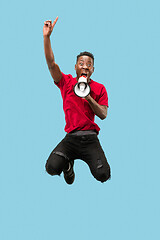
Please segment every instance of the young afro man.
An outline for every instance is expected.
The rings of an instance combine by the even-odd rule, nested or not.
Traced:
[[[72,184],[75,178],[75,174],[73,168],[75,159],[80,159],[87,163],[94,178],[103,183],[109,179],[110,179],[110,168],[101,145],[97,136],[99,132],[100,128],[94,121],[95,115],[97,115],[101,120],[105,119],[107,115],[108,101],[107,91],[103,85],[94,81],[90,78],[94,70],[94,56],[88,52],[83,52],[78,55],[75,67],[77,77],[73,78],[70,74],[66,75],[62,73],[59,67],[55,62],[54,55],[51,46],[50,37],[54,27],[58,19],[58,16],[53,22],[50,20],[44,22],[43,32],[44,42],[44,51],[49,70],[56,86],[60,89],[63,100],[63,111],[64,109],[66,123],[65,130],[67,134],[64,138],[54,149],[51,153],[46,163],[46,171],[51,175],[60,175],[63,171],[64,178],[67,184]],[[91,90],[90,94],[84,98],[79,97],[74,93],[73,89],[78,80],[83,74],[87,77],[87,82],[90,86]]]

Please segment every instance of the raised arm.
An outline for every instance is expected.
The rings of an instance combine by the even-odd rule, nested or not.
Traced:
[[[58,19],[58,17],[54,20],[53,24],[51,20],[48,20],[44,22],[43,32],[44,42],[44,50],[47,63],[48,67],[50,71],[51,75],[56,83],[58,83],[60,80],[62,76],[62,74],[59,67],[55,62],[55,60],[53,52],[51,46],[50,37],[54,27]]]

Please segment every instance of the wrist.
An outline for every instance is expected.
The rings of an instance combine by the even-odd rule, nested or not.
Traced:
[[[50,39],[50,35],[43,35],[44,39]]]
[[[92,98],[90,94],[84,98],[89,102],[91,99]]]

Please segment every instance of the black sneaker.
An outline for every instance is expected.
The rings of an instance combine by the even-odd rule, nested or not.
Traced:
[[[75,162],[71,161],[67,164],[67,168],[66,168],[63,170],[64,178],[67,184],[72,184],[73,183],[75,178],[75,174],[73,168],[74,163]]]

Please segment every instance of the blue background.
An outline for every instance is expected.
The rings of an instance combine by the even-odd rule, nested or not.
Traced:
[[[0,50],[1,55],[0,66],[0,106],[1,110],[0,125],[0,157],[1,161],[0,168],[0,238],[4,240],[25,240],[78,239],[142,240],[159,239],[160,206],[159,179],[160,168],[159,143],[159,128],[160,116],[159,112],[160,62],[160,4],[158,0],[136,0],[132,1],[122,0],[112,0],[50,1],[31,1],[5,0],[0,5],[0,15],[1,27]],[[63,72],[75,75],[74,67],[77,54],[82,51],[91,51],[95,56],[95,71],[93,79],[105,85],[109,96],[109,104],[108,117],[103,122],[96,117],[96,121],[101,128],[99,137],[112,169],[112,180],[102,184],[98,182],[92,177],[86,164],[79,160],[75,164],[76,179],[73,185],[69,186],[64,181],[63,177],[51,177],[45,171],[45,163],[51,151],[64,136],[64,116],[60,92],[53,82],[46,65],[43,48],[43,36],[42,31],[44,21],[48,19],[54,20],[58,14],[59,18],[51,37],[52,47],[54,51],[56,60]]]

